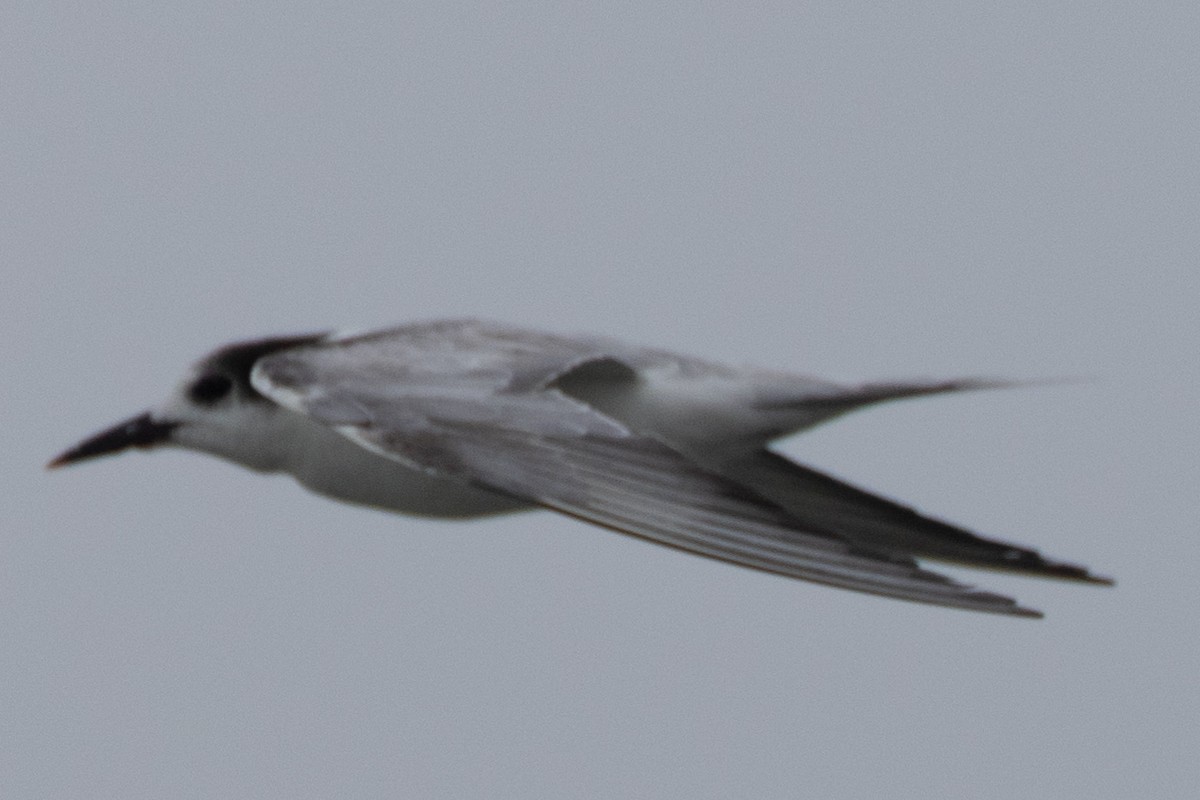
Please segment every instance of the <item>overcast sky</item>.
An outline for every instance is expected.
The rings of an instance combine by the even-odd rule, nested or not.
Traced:
[[[1200,12],[1196,4],[730,3],[176,3],[10,3],[0,23],[0,208],[6,488],[0,517],[0,796],[17,798],[306,797],[1185,798],[1200,784],[1200,590],[1198,232],[1200,205]],[[751,572],[632,540],[548,512],[468,523],[430,522],[345,506],[215,460],[184,453],[135,454],[48,474],[43,463],[82,437],[161,400],[195,357],[237,338],[465,315],[616,336],[722,360],[850,379],[969,376],[1087,378],[1065,385],[913,401],[863,412],[782,445],[794,458],[985,533],[1024,542],[1118,578],[1115,589],[955,572],[1048,613],[1043,621],[1001,618],[875,598]]]

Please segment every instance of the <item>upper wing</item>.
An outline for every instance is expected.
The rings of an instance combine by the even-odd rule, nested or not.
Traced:
[[[985,538],[948,523],[925,516],[912,509],[850,485],[830,476],[796,463],[772,451],[764,449],[734,457],[726,462],[713,465],[713,469],[737,482],[749,485],[784,508],[802,523],[835,530],[849,541],[868,548],[900,552],[978,567],[1101,584],[1112,584],[1111,579],[1093,575],[1085,567],[1049,560],[1036,551],[1013,543]]]
[[[828,531],[803,526],[783,508],[731,480],[703,468],[657,440],[634,433],[621,424],[547,386],[549,380],[589,356],[562,346],[562,340],[490,339],[475,334],[450,342],[419,327],[296,349],[266,357],[255,365],[252,378],[257,389],[283,405],[316,418],[377,453],[439,476],[517,496],[609,528],[732,563],[850,589],[904,599],[1006,614],[1038,615],[999,595],[979,592],[916,566],[909,558],[856,549]]]

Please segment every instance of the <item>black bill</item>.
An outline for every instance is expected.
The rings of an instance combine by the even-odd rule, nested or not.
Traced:
[[[68,450],[49,462],[48,468],[57,468],[86,459],[116,453],[132,447],[146,448],[166,442],[178,423],[154,420],[148,412],[124,422],[87,439],[78,445]]]

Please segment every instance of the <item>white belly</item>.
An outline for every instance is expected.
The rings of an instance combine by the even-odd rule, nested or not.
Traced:
[[[408,514],[444,518],[466,518],[529,510],[537,507],[532,503],[485,489],[433,476],[371,452],[331,430],[321,427],[319,435],[312,438],[313,445],[300,454],[286,468],[301,484],[318,493],[351,503],[371,506]]]

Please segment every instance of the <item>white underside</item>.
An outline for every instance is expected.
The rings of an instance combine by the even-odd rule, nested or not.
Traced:
[[[337,434],[333,435],[320,451],[292,466],[290,470],[299,482],[313,491],[344,501],[413,515],[451,519],[459,519],[506,513],[535,508],[533,504],[488,490],[430,475],[394,460],[377,455]]]

